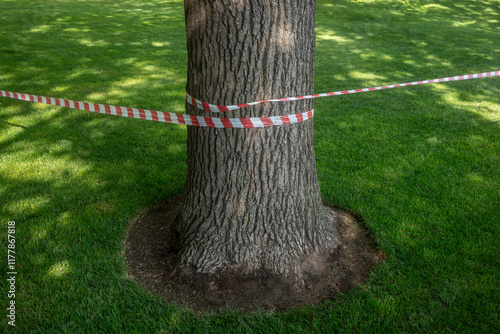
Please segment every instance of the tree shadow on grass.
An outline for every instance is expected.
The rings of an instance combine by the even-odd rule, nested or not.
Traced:
[[[316,101],[317,123],[322,122],[316,131],[319,171],[330,181],[331,162],[323,162],[331,159],[333,149],[340,165],[335,172],[352,176],[363,169],[370,173],[363,176],[373,179],[359,184],[360,188],[380,188],[384,177],[389,181],[383,186],[392,189],[397,182],[415,187],[419,184],[403,181],[412,171],[425,169],[432,176],[446,184],[446,169],[461,171],[471,168],[470,163],[483,164],[484,175],[475,179],[491,187],[495,185],[495,169],[491,165],[496,159],[492,148],[498,141],[498,109],[500,88],[498,78],[413,87],[321,100]],[[494,47],[500,35],[497,29],[498,6],[492,1],[486,1],[480,6],[472,2],[460,4],[450,1],[441,2],[437,5],[414,2],[392,1],[392,5],[373,3],[357,3],[339,1],[335,5],[324,3],[318,5],[318,19],[323,20],[330,16],[338,17],[338,21],[317,28],[317,58],[316,91],[331,89],[332,80],[338,86],[332,89],[350,89],[421,80],[446,76],[496,70],[500,51]],[[326,189],[326,194],[333,194],[333,190]],[[342,196],[335,196],[342,203]],[[427,188],[424,196],[429,197]]]
[[[334,98],[316,102],[316,147],[320,185],[326,200],[352,210],[364,217],[382,249],[391,255],[387,267],[378,268],[369,284],[376,288],[388,289],[386,293],[360,292],[365,298],[379,306],[371,310],[377,314],[384,314],[386,324],[399,322],[395,313],[392,318],[383,310],[391,296],[399,295],[420,301],[421,308],[413,309],[398,304],[398,312],[407,320],[408,331],[476,325],[486,330],[493,323],[492,300],[489,293],[494,287],[486,278],[495,273],[495,250],[495,237],[500,217],[497,206],[499,199],[499,127],[500,83],[497,77],[472,81],[413,87]],[[438,5],[419,2],[393,2],[397,7],[383,7],[375,2],[369,4],[340,1],[330,5],[326,2],[318,6],[319,21],[333,15],[339,19],[317,29],[316,92],[343,90],[497,70],[500,51],[495,43],[500,39],[498,28],[498,5],[491,0],[483,3],[442,1]],[[483,316],[457,305],[476,305],[477,297],[484,301]],[[456,290],[453,301],[443,301],[442,292],[450,285]],[[448,319],[458,313],[462,315],[455,326]],[[372,327],[381,321],[373,319],[370,323]]]
[[[393,262],[377,270],[369,283],[390,292],[357,291],[372,307],[336,309],[334,318],[328,304],[315,309],[310,321],[334,326],[348,316],[374,314],[365,324],[352,320],[358,329],[380,323],[397,323],[403,316],[410,331],[442,324],[452,302],[441,308],[441,315],[433,313],[433,302],[440,298],[440,278],[456,289],[456,300],[466,300],[473,270],[488,271],[492,256],[482,250],[493,244],[494,227],[490,222],[497,220],[498,184],[498,131],[497,119],[500,87],[497,79],[482,79],[469,82],[406,88],[316,101],[316,145],[319,177],[325,200],[363,215],[383,249],[392,256]],[[56,328],[106,331],[172,328],[180,324],[175,311],[165,310],[161,303],[140,293],[123,275],[122,240],[128,224],[137,211],[181,191],[185,173],[185,130],[181,127],[87,113],[1,99],[0,128],[5,137],[0,143],[1,157],[5,172],[0,177],[1,216],[19,223],[20,302],[23,306],[22,328],[38,330]],[[0,20],[6,33],[0,36],[0,89],[100,103],[182,112],[186,56],[181,2],[156,3],[97,1],[28,3],[23,1],[1,2]],[[362,3],[318,1],[316,92],[356,88],[492,70],[497,70],[498,8],[494,1],[470,2],[441,1],[437,4],[402,1]],[[421,314],[399,303],[401,314],[386,314],[383,305],[387,295],[403,295],[422,300]],[[231,315],[220,317],[190,319],[183,327],[223,328]],[[460,268],[463,277],[450,280],[449,273]],[[282,325],[280,319],[266,316],[267,324]],[[478,323],[476,318],[463,317],[464,322]],[[425,277],[411,280],[417,270]]]
[[[19,279],[19,328],[38,330],[49,328],[72,330],[84,327],[91,331],[115,332],[119,328],[145,328],[142,319],[148,319],[153,312],[151,305],[160,305],[160,300],[148,297],[135,301],[139,289],[123,276],[123,240],[128,224],[136,214],[150,204],[181,192],[185,175],[185,127],[153,122],[141,121],[10,100],[0,100],[1,159],[3,172],[0,177],[1,216],[17,223],[19,255],[17,259]],[[0,38],[0,86],[5,90],[84,101],[176,112],[183,112],[185,61],[183,26],[182,5],[177,3],[165,6],[138,3],[94,2],[49,2],[35,4],[3,3],[0,7],[14,7],[0,13],[4,33]],[[130,324],[122,325],[128,311],[127,304],[134,305],[134,315]],[[167,308],[159,312],[167,319],[178,313]],[[71,304],[71,313],[66,312]]]

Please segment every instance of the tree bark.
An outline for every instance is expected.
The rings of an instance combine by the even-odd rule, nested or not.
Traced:
[[[181,239],[180,268],[189,270],[195,273],[214,274],[223,270],[234,270],[249,274],[262,271],[280,275],[299,277],[307,266],[315,265],[316,257],[331,252],[338,244],[338,233],[333,223],[335,213],[323,205],[317,179],[313,140],[313,120],[308,120],[298,124],[255,129],[220,129],[196,127],[188,127],[188,144],[187,176],[183,204],[177,217],[176,228]],[[187,93],[206,102],[221,105],[235,104],[271,98],[294,96],[313,93],[315,42],[315,0],[185,0],[188,58]],[[313,100],[298,101],[259,105],[224,114],[220,117],[258,117],[301,113],[313,109]],[[190,114],[215,116],[186,104],[186,112]]]

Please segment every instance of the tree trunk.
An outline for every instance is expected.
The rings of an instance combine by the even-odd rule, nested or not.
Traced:
[[[288,277],[300,277],[308,267],[318,265],[317,257],[332,251],[338,244],[338,232],[334,226],[335,213],[323,205],[317,179],[313,141],[313,120],[308,120],[303,123],[256,129],[220,129],[196,127],[188,127],[188,143],[187,178],[183,203],[177,218],[176,227],[181,239],[181,251],[179,267],[195,273],[215,274],[223,270],[233,270],[249,274],[263,271]],[[315,0],[185,0],[188,59],[187,93],[207,103],[226,105],[272,98],[294,96],[313,93],[315,42]],[[259,117],[300,113],[313,109],[313,100],[298,101],[259,105],[222,114],[221,117]],[[186,104],[186,113],[213,117],[220,114],[210,114]]]

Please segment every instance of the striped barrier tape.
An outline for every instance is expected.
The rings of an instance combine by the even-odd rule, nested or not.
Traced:
[[[26,101],[34,102],[111,115],[140,119],[193,126],[216,128],[256,128],[288,124],[300,123],[313,117],[314,110],[303,113],[282,116],[237,118],[227,118],[209,117],[133,108],[91,103],[12,92],[0,90],[0,96]],[[193,97],[186,93],[186,102],[204,111],[217,112],[224,112],[268,102],[282,102],[358,93],[386,89],[434,83],[464,80],[500,76],[500,71],[488,72],[435,79],[399,84],[351,90],[284,98],[264,100],[236,105],[223,106],[205,103]]]
[[[397,84],[382,86],[350,90],[333,92],[309,95],[285,98],[271,99],[234,105],[226,105],[228,106],[209,104],[197,99],[186,93],[186,101],[201,110],[213,112],[226,112],[264,103],[271,102],[284,102],[332,96],[344,95],[372,91],[418,85],[433,83],[438,83],[473,79],[500,76],[500,71],[491,71],[493,72],[488,72],[473,74],[434,79]]]
[[[314,112],[313,110],[303,113],[281,116],[261,117],[239,118],[227,118],[207,117],[158,111],[108,105],[91,103],[27,94],[18,93],[0,90],[0,96],[26,101],[40,103],[105,114],[140,119],[170,123],[177,124],[183,124],[193,126],[217,128],[255,128],[298,123],[304,121],[313,117]]]

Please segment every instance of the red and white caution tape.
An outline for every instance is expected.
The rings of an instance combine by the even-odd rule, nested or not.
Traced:
[[[500,71],[491,71],[493,72],[488,72],[473,74],[434,79],[397,84],[382,86],[350,90],[308,95],[294,97],[271,99],[234,105],[228,105],[226,106],[210,104],[199,100],[186,93],[186,101],[201,110],[213,112],[225,112],[243,108],[268,102],[283,102],[318,98],[323,97],[344,95],[372,91],[387,89],[410,86],[420,85],[432,83],[438,83],[482,78],[500,76]]]
[[[255,128],[298,123],[304,121],[313,117],[314,110],[303,113],[282,116],[262,117],[240,118],[227,118],[207,117],[158,111],[115,106],[84,102],[26,94],[12,92],[0,90],[0,96],[21,100],[58,106],[81,110],[94,112],[111,115],[148,120],[185,125],[216,128]]]
[[[288,124],[300,123],[313,117],[314,112],[313,110],[303,113],[282,116],[239,118],[227,118],[207,117],[150,110],[99,104],[19,93],[0,90],[0,96],[21,100],[52,105],[93,112],[118,116],[185,125],[216,128],[256,128]],[[391,85],[335,92],[276,99],[272,99],[235,105],[222,106],[205,103],[187,94],[186,95],[186,101],[201,110],[215,112],[224,112],[238,109],[267,102],[282,102],[350,94],[394,88],[426,84],[465,80],[482,78],[500,76],[500,71],[482,73],[427,80]]]

